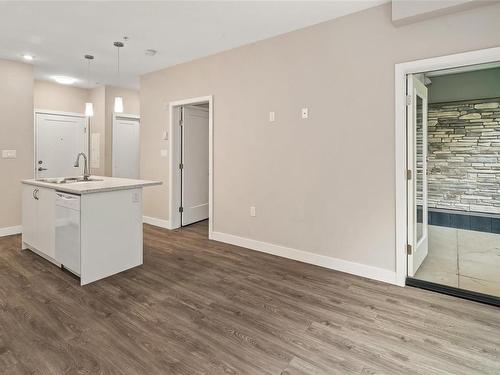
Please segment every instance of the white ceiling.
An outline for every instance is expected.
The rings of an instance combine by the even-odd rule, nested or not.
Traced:
[[[139,75],[205,56],[355,12],[387,2],[383,0],[352,1],[201,1],[64,1],[14,1],[10,2],[0,1],[0,59],[22,60],[21,55],[26,53],[35,55],[34,63],[36,79],[50,80],[53,75],[65,75],[79,78],[75,86],[88,87],[98,84],[108,84],[125,87],[139,88]],[[114,41],[121,40],[125,35],[130,38],[121,52],[121,75],[119,80],[116,72],[116,48],[112,46]],[[86,64],[83,55],[89,53],[96,56],[91,69],[91,83],[86,82]],[[155,49],[159,52],[153,57],[145,56],[145,49]]]

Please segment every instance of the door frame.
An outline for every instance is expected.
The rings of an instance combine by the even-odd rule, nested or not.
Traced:
[[[447,69],[500,61],[500,47],[496,47],[461,53],[424,59],[396,64],[395,69],[395,194],[395,245],[396,267],[396,285],[405,286],[407,274],[407,202],[407,182],[406,173],[407,165],[406,96],[406,78],[408,74],[416,74],[434,70]]]
[[[130,119],[137,120],[139,121],[139,126],[141,126],[140,121],[140,115],[135,114],[121,113],[113,112],[112,121],[112,131],[111,135],[112,139],[111,146],[111,176],[114,176],[115,158],[115,137],[114,137],[116,125],[116,119],[119,118],[126,118]],[[139,143],[140,145],[140,141],[139,139]],[[140,174],[140,169],[139,172]]]
[[[428,140],[427,133],[428,101],[428,90],[424,83],[415,74],[407,74],[407,93],[411,93],[411,103],[407,107],[407,130],[412,130],[407,135],[407,170],[414,176],[407,180],[407,191],[411,191],[413,194],[407,194],[407,208],[408,212],[407,227],[408,244],[412,245],[412,254],[407,254],[407,272],[412,278],[414,275],[414,270],[419,268],[427,256],[428,252],[428,209],[426,203],[428,198],[427,175],[427,148]],[[417,161],[417,102],[418,104],[417,96],[421,98],[423,106],[422,111],[422,137],[423,141],[422,150],[423,165],[422,178],[422,237],[419,242],[418,235],[418,230],[417,187],[417,178],[418,174]]]
[[[213,95],[205,96],[173,101],[168,104],[169,116],[168,142],[169,170],[169,187],[168,191],[169,197],[169,229],[181,228],[181,215],[178,209],[181,203],[181,198],[180,194],[176,194],[177,190],[176,187],[180,187],[181,181],[181,176],[180,169],[175,165],[177,160],[180,160],[180,149],[175,148],[175,144],[180,144],[180,132],[174,131],[175,122],[178,108],[182,106],[208,103],[209,107],[209,193],[209,219],[208,238],[212,240],[213,226],[213,209],[214,205],[213,192],[214,179],[213,178],[213,139],[214,135],[213,124]]]
[[[38,132],[37,121],[37,115],[39,114],[56,115],[60,116],[77,117],[86,119],[85,127],[86,129],[86,141],[84,147],[85,154],[87,155],[89,162],[89,169],[90,167],[90,117],[85,116],[85,114],[81,113],[61,111],[39,109],[35,108],[33,114],[33,151],[34,149],[33,158],[33,179],[36,179],[37,157],[37,136]]]

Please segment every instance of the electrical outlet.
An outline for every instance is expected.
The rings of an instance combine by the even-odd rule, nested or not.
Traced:
[[[251,206],[250,209],[250,215],[251,217],[255,217],[256,215],[256,208],[255,206]]]
[[[308,108],[302,108],[302,119],[308,119]]]
[[[271,112],[269,112],[269,122],[274,122],[275,120],[275,112],[273,111]]]

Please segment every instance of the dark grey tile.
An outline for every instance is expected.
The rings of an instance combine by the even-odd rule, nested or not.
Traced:
[[[500,218],[492,218],[492,233],[500,234]]]
[[[470,219],[470,225],[471,225],[470,229],[472,230],[484,232],[491,232],[492,230],[492,218],[488,217],[471,216]]]
[[[441,226],[450,227],[450,214],[442,212],[434,212],[433,219],[433,225]]]
[[[470,217],[469,215],[459,214],[450,214],[450,223],[451,227],[455,228],[462,229],[470,230],[471,226],[470,221]]]

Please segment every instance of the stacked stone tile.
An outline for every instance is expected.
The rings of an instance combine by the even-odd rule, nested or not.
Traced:
[[[500,99],[488,99],[463,102],[429,104],[428,114],[428,207],[477,212],[500,213]]]

